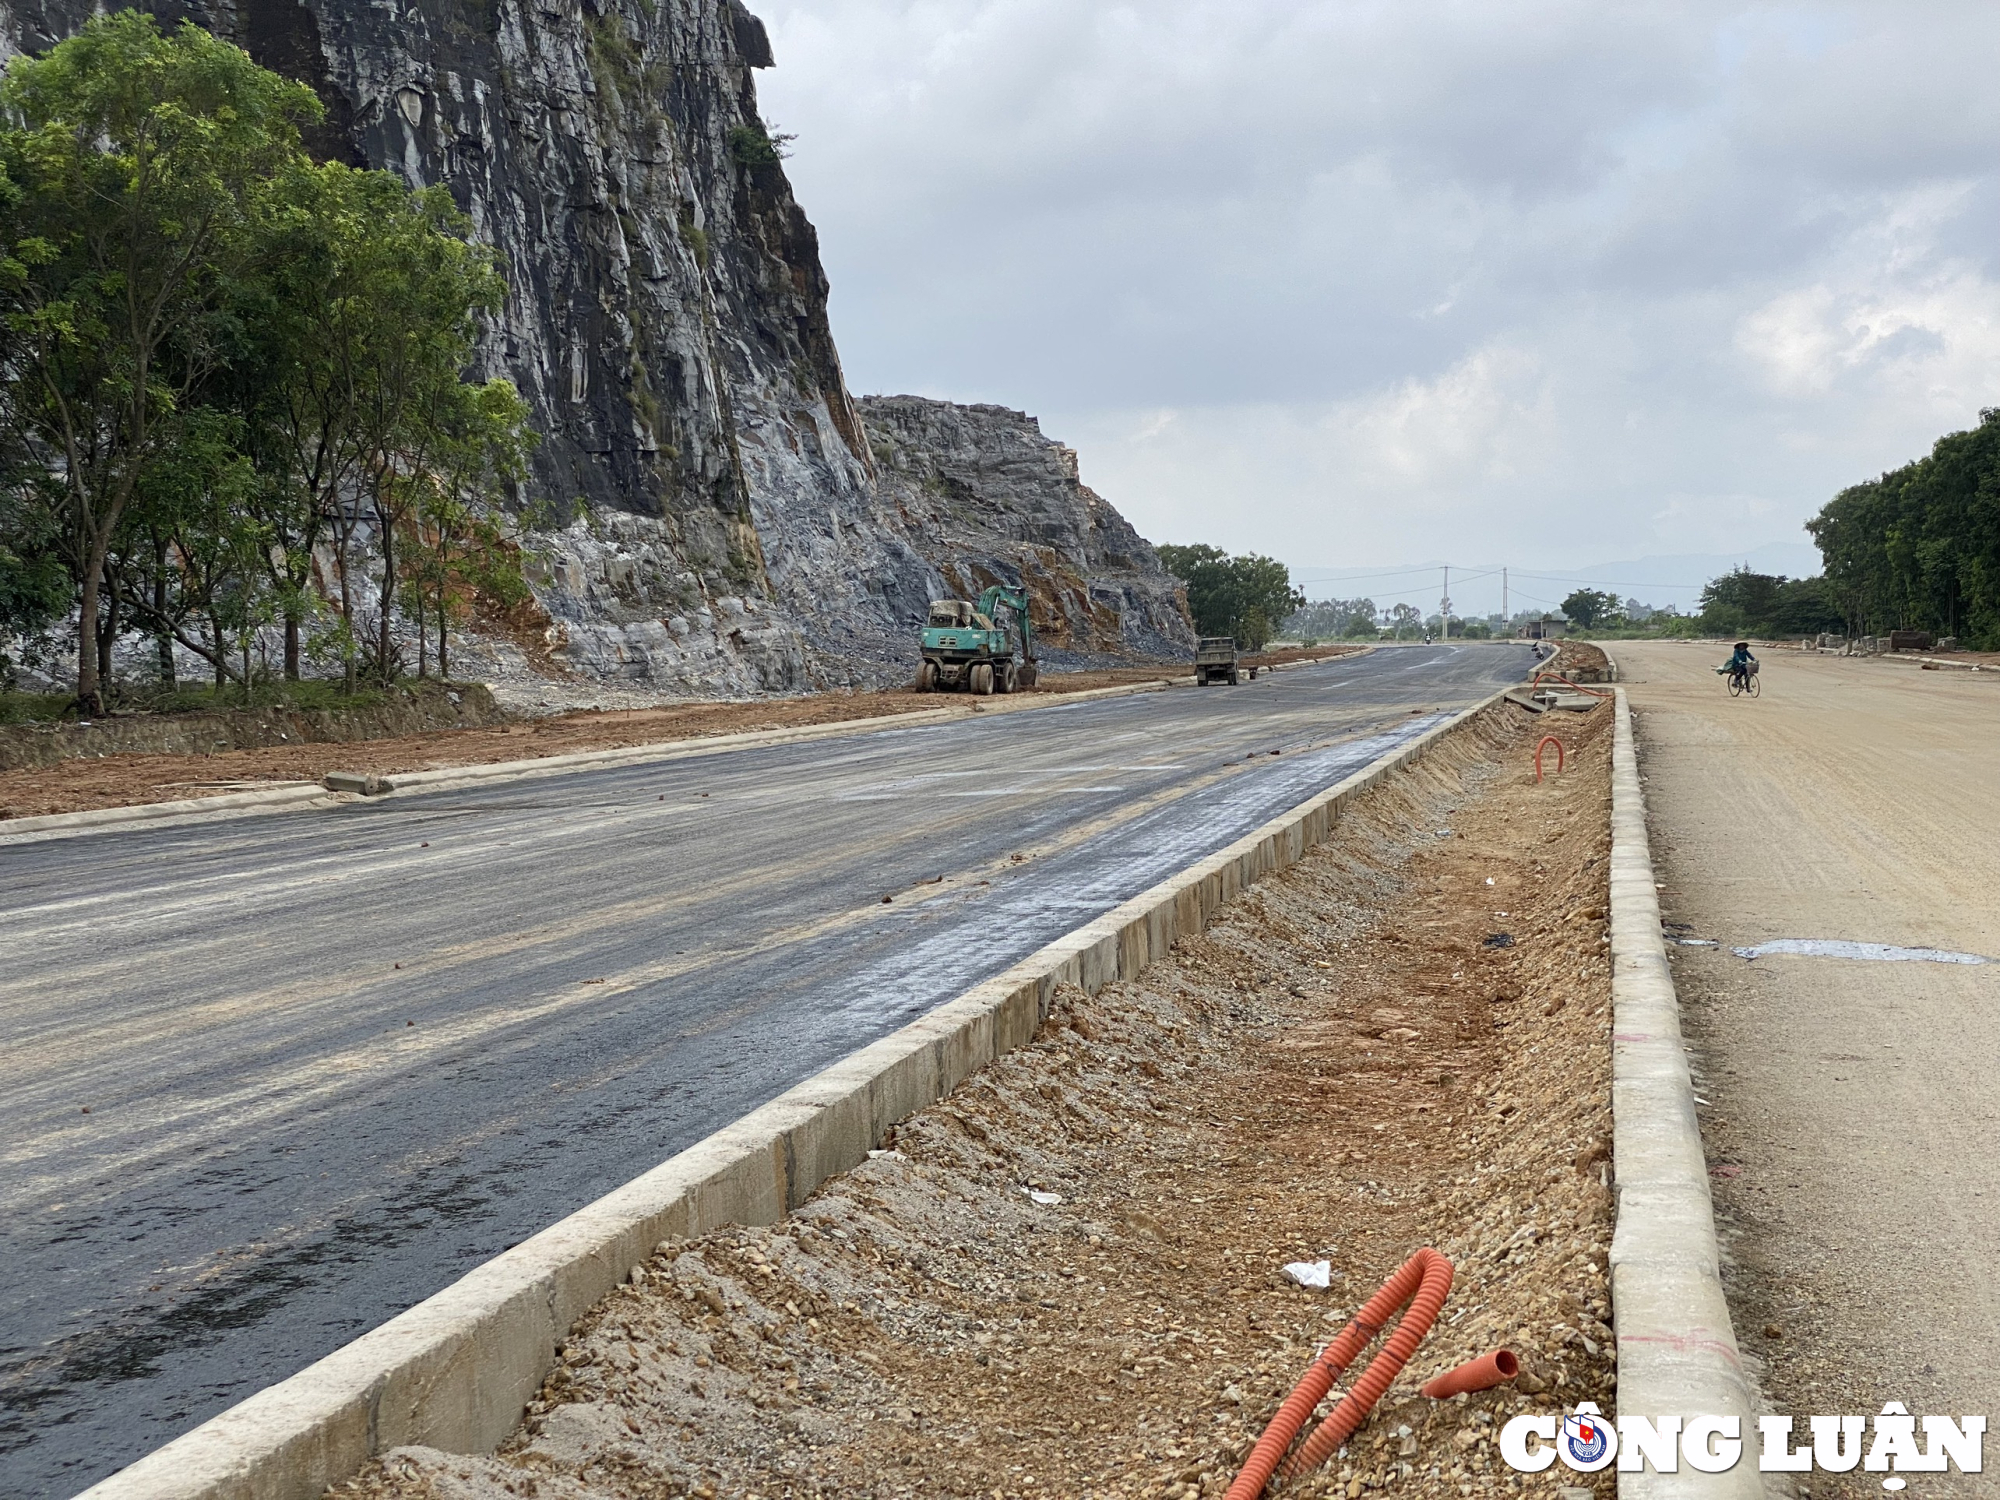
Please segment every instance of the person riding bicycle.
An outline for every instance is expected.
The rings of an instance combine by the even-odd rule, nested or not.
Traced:
[[[1740,641],[1734,644],[1732,656],[1720,671],[1731,677],[1746,680],[1757,664],[1757,660],[1750,651],[1748,643]]]

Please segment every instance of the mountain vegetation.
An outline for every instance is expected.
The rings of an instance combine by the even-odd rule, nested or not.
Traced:
[[[150,17],[129,11],[96,18],[41,57],[14,58],[0,92],[0,638],[35,640],[72,624],[79,711],[103,713],[121,638],[151,639],[158,678],[172,685],[178,651],[205,661],[218,687],[253,682],[252,640],[282,625],[284,675],[297,679],[307,654],[381,681],[448,665],[450,627],[481,594],[505,603],[524,596],[516,552],[503,537],[498,506],[521,474],[532,439],[512,385],[467,378],[478,320],[505,295],[499,270],[442,188],[413,193],[391,175],[311,160],[300,136],[322,113],[315,95],[188,22],[164,34]]]

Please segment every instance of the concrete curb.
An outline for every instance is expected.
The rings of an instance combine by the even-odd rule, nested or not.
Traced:
[[[779,729],[660,742],[617,749],[395,774],[386,777],[395,792],[432,791],[490,780],[520,779],[596,767],[690,758],[765,745],[867,733],[908,724],[937,724],[995,710],[981,706],[956,706]],[[353,799],[351,795],[332,793],[316,781],[211,797],[0,820],[0,845],[148,824],[240,816],[312,805],[330,806]],[[1034,700],[1005,699],[1006,711],[1059,707],[1068,703],[1162,691],[1180,680],[1157,680]]]
[[[972,699],[935,709],[779,729],[666,741],[606,750],[386,775],[392,789],[383,796],[444,790],[490,781],[527,779],[585,769],[664,762],[762,746],[870,733],[903,726],[937,724],[984,714],[1030,711],[1193,686],[1195,679],[1187,675],[1058,695]],[[0,820],[0,846],[141,825],[162,825],[314,806],[332,806],[354,799],[313,781],[211,797]],[[1373,646],[1333,657],[1282,664],[1267,671],[1291,670],[1369,655]]]
[[[1763,1495],[1755,1455],[1755,1405],[1737,1346],[1722,1285],[1706,1161],[1662,929],[1627,691],[1617,687],[1614,750],[1610,911],[1612,950],[1615,1228],[1610,1256],[1618,1365],[1618,1410],[1644,1416],[1737,1415],[1746,1441],[1744,1457],[1727,1473],[1618,1473],[1620,1500],[1665,1500],[1676,1496],[1749,1497]]]
[[[122,827],[219,816],[241,816],[263,811],[323,804],[330,805],[341,799],[317,782],[291,782],[265,789],[200,798],[0,820],[0,845],[74,834],[98,832]]]
[[[1048,697],[997,696],[933,709],[797,727],[647,744],[540,758],[395,774],[386,778],[394,784],[389,796],[433,791],[494,780],[519,780],[586,769],[656,763],[707,756],[749,748],[869,733],[910,725],[934,725],[982,715],[1050,709],[1077,703],[1160,692],[1193,679],[1159,679]]]
[[[775,1223],[829,1177],[860,1163],[889,1126],[943,1097],[984,1064],[1035,1037],[1059,983],[1091,990],[1136,975],[1262,877],[1290,866],[1332,831],[1342,807],[1500,699],[1496,692],[1231,845],[803,1083],[603,1198],[486,1263],[449,1287],[277,1385],[265,1389],[84,1492],[80,1500],[313,1500],[386,1448],[417,1443],[457,1452],[488,1452],[514,1429],[571,1325],[668,1237],[696,1235],[727,1223]]]

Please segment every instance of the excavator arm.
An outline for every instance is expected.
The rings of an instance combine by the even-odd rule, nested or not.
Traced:
[[[1029,682],[1033,681],[1032,673],[1036,663],[1029,606],[1029,598],[1026,589],[994,584],[981,594],[978,604],[978,611],[990,619],[995,618],[997,607],[1004,604],[1014,611],[1020,626],[1024,662],[1030,671]]]

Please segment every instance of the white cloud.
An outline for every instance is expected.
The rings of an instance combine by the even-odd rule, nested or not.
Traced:
[[[1935,0],[1604,5],[1585,0],[764,0],[780,65],[759,77],[767,114],[801,135],[791,169],[833,276],[835,331],[855,386],[1023,406],[1081,449],[1087,474],[1150,535],[1259,547],[1303,563],[1390,561],[1463,547],[1493,555],[1572,560],[1784,540],[1838,487],[1914,455],[2000,397],[2000,101],[1984,76],[2000,42],[2000,7]]]

